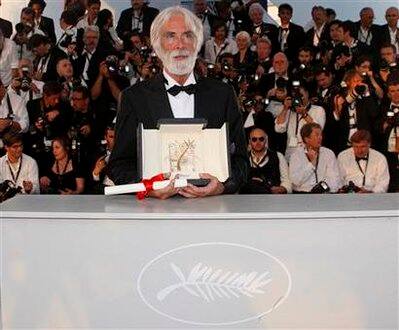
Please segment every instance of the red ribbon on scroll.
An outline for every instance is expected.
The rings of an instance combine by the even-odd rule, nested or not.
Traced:
[[[146,190],[141,192],[137,192],[136,196],[138,200],[142,200],[149,196],[149,192],[154,190],[153,187],[154,182],[158,181],[162,181],[165,180],[164,176],[163,174],[159,174],[149,179],[144,179],[140,182],[144,184]]]

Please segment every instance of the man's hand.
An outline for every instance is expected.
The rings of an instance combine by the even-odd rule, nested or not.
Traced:
[[[23,187],[24,189],[26,194],[30,194],[33,188],[33,183],[30,181],[23,181]]]
[[[60,194],[63,195],[71,195],[75,194],[75,191],[74,191],[70,189],[66,188],[65,190],[59,190]]]
[[[101,156],[96,162],[95,167],[93,171],[93,175],[98,176],[99,176],[102,171],[106,166],[105,156]]]
[[[201,174],[200,173],[200,178],[207,179],[211,180],[210,181],[208,185],[204,187],[197,187],[193,185],[189,184],[187,187],[183,188],[179,191],[179,194],[185,197],[189,198],[193,198],[209,196],[219,195],[223,193],[224,189],[224,187],[222,183],[215,177],[209,174],[205,173]]]
[[[47,176],[44,176],[40,178],[40,187],[43,189],[47,189],[50,185],[51,181]]]
[[[12,125],[9,124],[13,121],[10,119],[4,118],[0,118],[0,132],[2,132],[6,129]]]
[[[57,110],[53,110],[46,113],[46,118],[48,122],[51,122],[55,120],[55,118],[61,113]]]
[[[164,188],[157,190],[153,190],[149,192],[149,196],[155,198],[157,198],[163,200],[167,199],[177,194],[178,193],[180,188],[176,188],[174,187],[175,181],[173,178],[168,185]]]
[[[110,77],[109,71],[105,61],[103,61],[102,63],[101,61],[99,72],[102,77],[109,79]]]
[[[345,99],[339,95],[336,95],[334,98],[334,112],[338,117],[338,119],[341,115],[343,107],[343,105],[345,101]]]
[[[286,188],[285,188],[282,186],[274,186],[272,187],[271,188],[271,193],[274,194],[286,194],[287,192]]]
[[[80,129],[80,133],[86,137],[90,134],[91,130],[90,125],[86,124],[88,125],[83,125]]]

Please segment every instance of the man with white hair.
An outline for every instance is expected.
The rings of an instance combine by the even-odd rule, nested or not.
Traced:
[[[399,18],[399,9],[396,7],[391,7],[386,10],[386,12],[385,17],[387,22],[388,23],[382,26],[381,27],[381,44],[385,43],[389,43],[395,46],[397,51],[399,51],[399,28],[398,24]]]
[[[254,3],[250,5],[248,13],[252,23],[251,31],[250,32],[252,39],[253,44],[256,44],[257,39],[261,37],[267,37],[271,41],[272,45],[273,53],[274,53],[279,49],[278,40],[278,29],[275,25],[267,23],[263,21],[265,11],[261,4],[257,3]]]
[[[140,179],[136,164],[137,160],[137,146],[136,133],[139,123],[143,124],[146,129],[155,129],[159,119],[170,118],[205,118],[208,123],[207,128],[220,128],[225,122],[229,123],[229,147],[232,169],[230,178],[225,182],[219,182],[217,178],[209,174],[202,174],[202,178],[210,180],[208,185],[204,187],[196,187],[192,185],[182,189],[174,188],[173,183],[163,189],[150,192],[150,196],[165,199],[177,194],[189,198],[216,195],[224,193],[233,193],[237,191],[247,176],[247,165],[245,141],[241,118],[233,88],[228,85],[212,79],[195,77],[193,71],[198,53],[202,44],[203,30],[201,21],[191,12],[181,7],[168,7],[160,13],[154,21],[151,27],[151,43],[157,55],[163,63],[163,73],[151,79],[138,83],[122,92],[119,107],[116,125],[116,136],[115,145],[110,160],[110,177],[117,184],[124,184],[136,181]]]

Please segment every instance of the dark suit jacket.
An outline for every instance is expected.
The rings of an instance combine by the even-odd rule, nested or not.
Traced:
[[[46,72],[43,74],[42,81],[46,82],[51,81],[56,81],[57,79],[57,74],[56,65],[59,59],[62,58],[68,58],[66,54],[56,46],[53,46],[50,51],[49,56],[50,56]],[[35,69],[37,69],[37,66],[40,60],[40,57],[39,59],[35,59],[34,64]]]
[[[271,42],[272,46],[272,54],[273,54],[278,51],[280,47],[278,41],[278,29],[276,25],[266,23],[262,23],[260,26],[260,36],[264,36],[268,38]],[[251,26],[250,34],[251,36],[255,33],[257,33],[256,28],[257,27]]]
[[[294,63],[297,61],[297,57],[298,53],[300,47],[304,46],[305,42],[305,33],[303,27],[290,22],[289,27],[289,33],[287,37],[287,47],[285,51],[286,56],[287,56],[289,61]],[[281,26],[278,30],[278,34],[279,46],[282,34],[282,30]]]
[[[170,106],[162,75],[158,75],[154,78],[137,84],[128,88],[122,92],[116,126],[115,146],[110,158],[110,178],[117,184],[124,184],[137,181],[140,179],[137,167],[137,141],[136,134],[139,123],[143,123],[144,127],[148,129],[153,129],[157,127],[157,120],[165,118],[173,118],[173,113]],[[245,141],[241,115],[239,111],[234,90],[228,85],[209,78],[197,78],[197,90],[195,94],[195,118],[205,118],[208,123],[207,128],[220,128],[226,121],[229,126],[230,154],[232,174],[225,184],[225,193],[233,193],[237,191],[247,176],[247,162]]]
[[[13,29],[12,24],[12,23],[7,20],[0,18],[0,29],[2,30],[3,34],[6,38],[10,38],[12,34]]]
[[[124,10],[123,10],[120,16],[116,29],[117,33],[120,38],[124,40],[126,32],[131,32],[132,28],[133,8],[129,8]],[[147,6],[143,8],[143,35],[148,36],[150,35],[150,28],[153,21],[158,14],[159,10],[155,8]]]
[[[313,27],[305,33],[305,42],[307,46],[314,47],[313,45],[313,41],[315,33],[315,28]],[[326,24],[325,24],[321,33],[320,37],[319,42],[324,41],[330,42],[329,26]]]
[[[372,35],[371,44],[368,49],[374,54],[375,53],[379,54],[379,48],[381,41],[381,30],[380,26],[373,24],[372,25],[370,29]],[[358,39],[358,35],[360,28],[360,21],[354,23],[354,36],[352,36],[356,39]]]
[[[53,19],[46,17],[42,16],[41,19],[39,26],[40,31],[41,30],[49,37],[52,44],[55,45],[57,40],[55,32],[54,24]]]
[[[391,41],[389,27],[387,24],[380,26],[380,44],[385,43],[391,43]]]

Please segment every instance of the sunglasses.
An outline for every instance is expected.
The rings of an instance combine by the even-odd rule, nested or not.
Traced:
[[[264,142],[265,141],[265,137],[252,137],[251,140],[253,142],[257,142],[259,139],[260,142]]]

